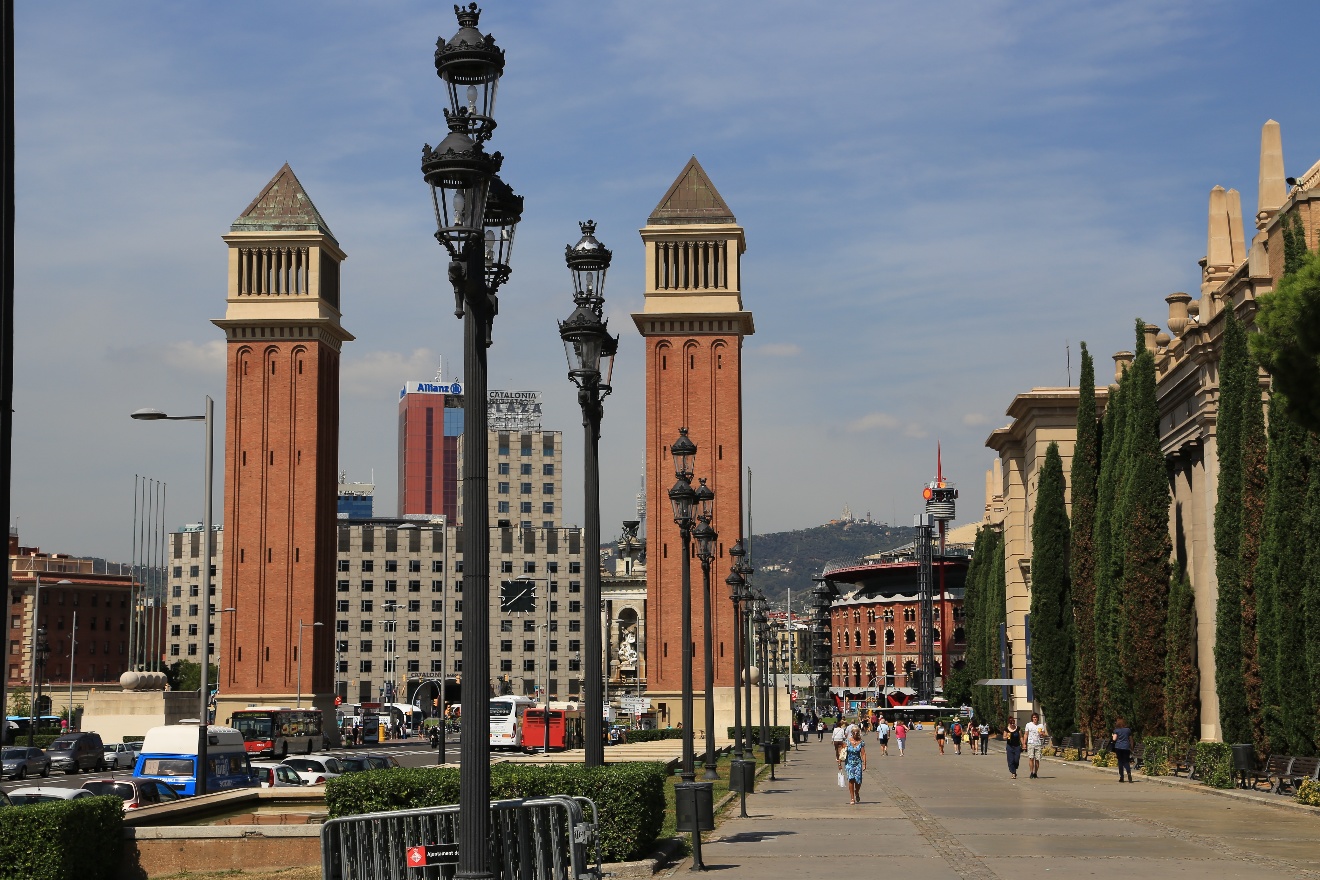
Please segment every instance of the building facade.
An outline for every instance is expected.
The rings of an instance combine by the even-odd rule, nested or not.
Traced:
[[[743,308],[739,269],[745,246],[744,231],[694,156],[659,202],[643,229],[645,294],[643,311],[632,316],[646,345],[646,498],[665,498],[675,479],[670,449],[684,427],[697,447],[693,485],[702,477],[715,494],[713,526],[719,537],[711,578],[721,583],[730,566],[727,551],[742,535],[742,341],[754,331],[752,314]],[[678,705],[682,682],[682,550],[679,533],[668,516],[648,519],[647,685],[654,702]],[[713,602],[714,681],[717,711],[723,719],[731,716],[734,660],[732,603]],[[698,647],[692,662],[694,683],[704,681],[700,566],[694,561],[692,637]]]
[[[438,375],[432,382],[407,382],[400,392],[398,411],[398,513],[399,517],[420,516],[442,516],[450,523],[458,521],[459,497],[458,444],[463,432],[464,418],[462,387],[459,381],[443,383]]]
[[[212,663],[218,665],[216,650],[219,644],[215,635],[226,606],[223,600],[223,583],[220,577],[220,561],[223,557],[223,528],[213,525],[210,596],[201,596],[204,546],[202,525],[195,522],[169,535],[169,563],[167,575],[167,595],[164,602],[167,631],[163,662],[169,664],[182,659],[195,663],[200,662],[202,621],[209,616],[211,639],[210,654]]]
[[[286,702],[300,692],[328,713],[333,711],[332,634],[323,626],[300,638],[300,623],[330,619],[335,601],[334,554],[338,460],[340,347],[353,338],[341,325],[340,263],[347,257],[287,163],[239,216],[224,239],[230,251],[226,317],[215,322],[227,339],[227,388],[225,441],[223,598],[235,610],[219,643],[221,693],[216,717],[252,702]]]

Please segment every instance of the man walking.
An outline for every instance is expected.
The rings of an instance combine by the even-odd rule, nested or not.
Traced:
[[[890,727],[885,719],[881,717],[878,723],[877,728],[878,739],[882,756],[888,756],[888,745],[890,733]]]
[[[952,730],[956,755],[961,755],[962,742],[963,738],[963,727],[960,721],[955,720],[953,724]]]
[[[1049,735],[1045,725],[1040,723],[1038,713],[1032,713],[1031,720],[1025,727],[1027,743],[1027,754],[1030,773],[1030,778],[1037,778],[1044,745],[1044,738]]]
[[[978,727],[978,732],[980,744],[980,755],[987,755],[989,735],[990,735],[990,728],[987,722],[983,720]]]

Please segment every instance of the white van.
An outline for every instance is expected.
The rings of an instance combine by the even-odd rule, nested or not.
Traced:
[[[147,733],[134,768],[134,778],[158,779],[171,786],[181,795],[190,796],[196,794],[197,762],[200,729],[195,722],[151,728]],[[212,725],[207,728],[207,761],[208,765],[207,792],[215,792],[237,788],[253,787],[257,782],[250,769],[243,735],[234,728]]]

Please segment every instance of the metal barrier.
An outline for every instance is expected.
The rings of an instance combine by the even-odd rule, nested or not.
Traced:
[[[459,817],[457,804],[423,809],[373,813],[327,820],[321,830],[322,880],[434,880],[454,878],[458,865]],[[556,796],[536,799],[491,801],[488,867],[495,880],[598,880],[600,873],[597,809],[593,801],[580,797]]]

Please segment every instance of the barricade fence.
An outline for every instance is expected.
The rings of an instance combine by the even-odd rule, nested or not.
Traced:
[[[452,880],[458,868],[459,814],[457,804],[423,809],[382,812],[326,820],[321,830],[322,880]],[[491,801],[488,867],[495,880],[599,880],[600,859],[597,835],[598,817],[594,801],[579,797],[558,796],[545,798]]]

